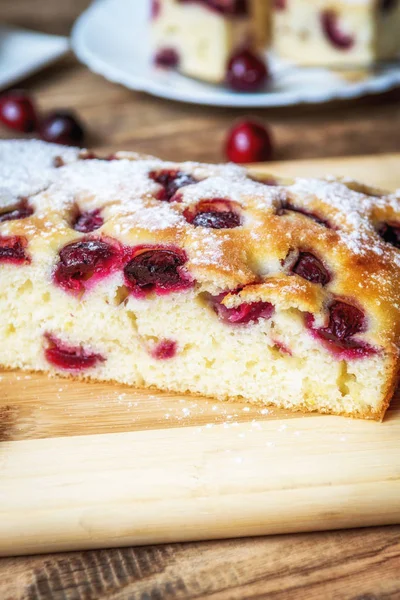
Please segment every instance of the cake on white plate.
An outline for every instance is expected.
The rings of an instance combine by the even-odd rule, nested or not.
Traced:
[[[303,65],[350,66],[368,66],[379,60],[394,59],[400,52],[400,0],[275,0],[273,7],[272,25],[273,29],[273,46],[278,55]]]
[[[230,58],[243,48],[255,53],[266,52],[271,46],[277,56],[304,66],[324,66],[342,68],[361,69],[372,66],[378,61],[395,59],[400,54],[400,0],[152,0],[151,45],[155,64],[176,68],[186,75],[215,83],[225,82]]]
[[[174,67],[184,74],[215,83],[219,83],[225,80],[228,62],[235,52],[245,47],[256,51],[265,48],[269,35],[267,24],[269,13],[269,0],[152,0],[151,33],[153,57],[156,64],[163,66]]]
[[[257,181],[235,165],[179,164],[122,152],[102,161],[91,153],[33,141],[0,141],[0,312],[0,365],[4,368],[17,368],[228,399],[241,399],[257,404],[378,419],[382,419],[395,389],[399,370],[400,308],[400,198],[359,185],[335,180]]]

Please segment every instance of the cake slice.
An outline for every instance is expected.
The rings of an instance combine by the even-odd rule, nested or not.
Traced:
[[[279,55],[302,65],[323,65],[336,67],[368,66],[379,60],[394,59],[400,52],[400,2],[396,0],[367,0],[363,1],[345,0],[275,0],[273,4],[273,46]]]
[[[0,364],[5,368],[16,368],[227,399],[245,400],[257,404],[382,420],[395,388],[399,370],[400,302],[400,198],[350,182],[299,179],[294,181],[255,180],[242,168],[232,165],[179,164],[122,153],[102,161],[89,153],[31,141],[1,141],[0,146],[0,310]]]
[[[151,29],[152,50],[154,62],[158,65],[177,68],[182,73],[192,77],[216,83],[224,81],[229,60],[234,53],[244,47],[255,50],[264,49],[269,35],[269,0],[154,0],[152,4]]]

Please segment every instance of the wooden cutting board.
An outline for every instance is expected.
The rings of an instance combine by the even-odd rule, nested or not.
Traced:
[[[82,383],[20,372],[0,374],[0,554],[5,555],[265,534],[400,523],[400,399],[394,401],[383,424],[329,416],[303,415],[197,398],[135,390],[122,386]],[[400,186],[400,154],[331,160],[275,164],[257,169],[286,175],[341,174],[361,179],[374,185],[395,189]]]

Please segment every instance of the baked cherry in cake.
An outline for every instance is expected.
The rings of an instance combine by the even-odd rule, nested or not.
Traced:
[[[289,213],[298,213],[303,215],[314,221],[320,225],[329,228],[331,227],[328,221],[319,215],[303,207],[297,207],[289,202],[286,201],[281,204],[277,214],[283,215]]]
[[[55,367],[64,370],[76,372],[85,371],[94,367],[98,364],[105,361],[104,357],[97,353],[86,350],[80,346],[71,346],[56,338],[54,335],[46,334],[45,337],[46,344],[45,355],[46,360]]]
[[[96,279],[107,276],[112,270],[119,258],[118,251],[115,246],[106,241],[98,239],[90,239],[73,242],[63,247],[59,253],[59,259],[54,274],[54,279],[57,284],[65,290],[76,293],[84,290],[90,280],[96,275]]]
[[[216,229],[232,229],[238,227],[242,224],[242,219],[238,209],[233,202],[220,198],[201,201],[196,205],[185,211],[184,215],[187,221],[196,227],[202,227]]]
[[[379,232],[382,238],[388,243],[396,247],[396,248],[400,248],[400,223],[393,223],[389,222],[384,224],[380,227]]]
[[[90,233],[98,229],[103,225],[104,221],[101,215],[101,209],[96,209],[92,211],[78,212],[74,217],[72,225],[73,229],[82,233]]]
[[[172,340],[165,339],[160,341],[152,348],[151,353],[152,357],[158,360],[165,360],[172,359],[176,355],[177,349],[177,343]]]
[[[0,207],[0,223],[7,221],[13,220],[24,219],[32,215],[34,210],[29,204],[27,198],[22,198],[19,202],[11,207],[8,207],[3,210]]]
[[[337,48],[343,50],[347,50],[351,48],[355,41],[353,36],[343,31],[340,26],[340,18],[334,10],[327,10],[321,13],[321,22],[323,31],[328,40]]]
[[[176,68],[179,64],[179,55],[176,49],[167,47],[163,48],[160,48],[156,53],[154,57],[154,62],[156,66],[167,68]]]
[[[353,305],[347,303],[336,299],[329,308],[329,322],[327,327],[314,329],[314,319],[309,315],[307,318],[307,324],[313,331],[316,337],[325,342],[329,350],[342,358],[346,357],[351,359],[360,358],[376,353],[376,350],[364,342],[359,340],[356,336],[366,331],[367,327],[367,321],[364,312]]]
[[[292,272],[309,281],[324,286],[330,283],[331,277],[327,269],[319,258],[318,258],[313,254],[309,252],[300,252],[297,260],[292,268]]]
[[[130,251],[132,256],[125,266],[124,271],[125,281],[129,289],[139,297],[155,291],[158,294],[166,294],[183,290],[191,286],[193,282],[185,267],[187,259],[185,252],[175,247],[160,247],[142,246]]]
[[[193,176],[182,171],[170,169],[164,169],[157,171],[151,171],[149,174],[150,179],[161,185],[163,189],[158,195],[158,199],[169,202],[169,201],[173,200],[175,195],[179,189],[197,182],[197,181]]]
[[[27,241],[25,238],[18,236],[4,236],[0,234],[0,263],[13,263],[17,264],[31,262],[26,250],[27,246]]]
[[[230,308],[226,307],[222,302],[227,295],[225,292],[221,294],[210,298],[211,305],[222,322],[237,325],[247,324],[262,319],[270,319],[275,309],[271,303],[259,301],[260,302],[243,303],[236,307]]]

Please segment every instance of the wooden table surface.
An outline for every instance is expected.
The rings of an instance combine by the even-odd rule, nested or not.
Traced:
[[[265,538],[118,549],[0,560],[0,600],[7,600],[106,600],[152,600],[202,598],[217,600],[257,598],[286,599],[385,600],[400,599],[400,526],[371,529],[269,537]],[[172,103],[125,90],[91,73],[69,57],[23,84],[35,95],[42,110],[67,107],[75,109],[88,127],[87,145],[108,149],[133,149],[176,160],[218,161],[224,159],[222,149],[225,132],[235,118],[249,114],[244,111],[204,108]],[[276,158],[280,160],[400,151],[400,89],[377,98],[369,98],[345,104],[254,111],[250,112],[271,124],[276,142]],[[54,33],[67,34],[75,17],[88,5],[88,0],[0,0],[0,21]],[[0,138],[8,135],[5,130],[0,130]]]

